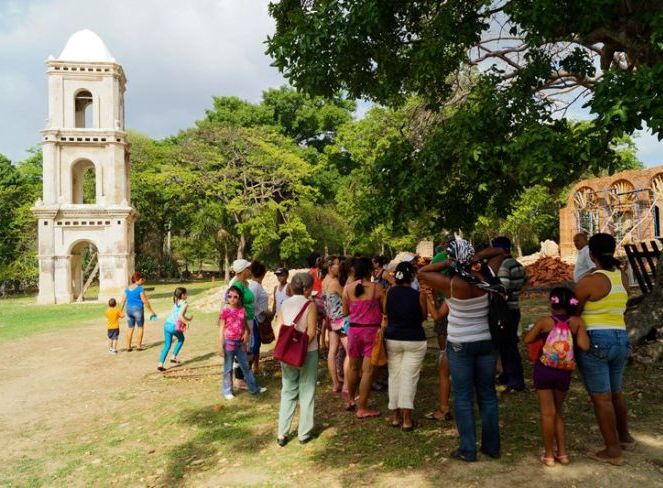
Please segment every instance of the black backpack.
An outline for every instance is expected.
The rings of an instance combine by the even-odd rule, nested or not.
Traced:
[[[508,296],[507,291],[492,269],[484,261],[482,264],[482,270],[489,280],[480,287],[487,291],[489,296],[489,307],[488,320],[490,332],[492,340],[495,344],[500,344],[510,337],[510,328],[511,317],[507,303]]]

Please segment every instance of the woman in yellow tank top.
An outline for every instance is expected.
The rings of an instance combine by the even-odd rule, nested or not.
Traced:
[[[608,234],[600,233],[591,237],[589,241],[590,256],[597,267],[594,272],[583,277],[576,286],[575,292],[580,302],[581,316],[586,325],[590,341],[590,348],[587,352],[577,351],[577,362],[587,390],[591,397],[598,424],[606,447],[594,455],[595,460],[616,465],[623,464],[622,449],[635,445],[629,432],[626,406],[622,389],[623,372],[630,352],[630,346],[623,316],[628,298],[625,285],[626,281],[618,268],[619,262],[614,257],[616,245],[615,238]]]

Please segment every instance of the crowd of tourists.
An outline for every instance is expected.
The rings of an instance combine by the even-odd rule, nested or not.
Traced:
[[[569,464],[563,406],[576,364],[591,399],[605,448],[591,455],[598,461],[618,465],[624,464],[622,451],[635,445],[629,433],[622,379],[630,348],[623,318],[627,297],[625,276],[615,254],[615,238],[602,232],[589,238],[581,233],[574,239],[581,255],[588,257],[574,286],[560,286],[549,291],[549,313],[521,332],[519,295],[527,280],[524,267],[511,255],[511,243],[505,236],[494,239],[489,247],[477,252],[468,241],[452,235],[442,239],[430,263],[411,255],[397,263],[379,258],[310,255],[308,271],[291,274],[283,267],[274,271],[279,283],[270,291],[261,285],[267,269],[261,262],[238,259],[231,265],[234,273],[219,314],[219,345],[224,358],[221,394],[231,402],[239,385],[256,395],[267,390],[258,384],[261,344],[275,342],[273,356],[280,361],[282,383],[276,443],[284,447],[291,438],[292,419],[299,405],[297,436],[301,444],[316,438],[315,403],[319,359],[325,354],[332,392],[343,398],[343,408],[363,421],[382,415],[371,401],[372,392],[387,387],[390,425],[408,433],[421,426],[420,420],[444,422],[455,420],[460,442],[451,457],[472,463],[480,452],[493,459],[501,456],[498,394],[525,391],[523,364],[518,344],[521,339],[527,344],[533,364],[533,385],[539,398],[543,447],[539,460],[546,466]],[[438,406],[418,419],[414,412],[417,388],[429,342],[424,323],[430,316],[437,341]],[[162,372],[174,338],[178,339],[170,362],[177,363],[190,317],[184,288],[175,289],[174,304],[164,324],[164,344],[157,367]],[[142,287],[144,277],[137,272],[120,305],[112,305],[106,315],[116,321],[126,307],[130,330],[137,326],[140,349],[145,306],[155,315]],[[475,402],[480,415],[481,436],[477,447]]]

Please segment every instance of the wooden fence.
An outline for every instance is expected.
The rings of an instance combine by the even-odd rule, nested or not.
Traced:
[[[647,242],[641,242],[638,244],[625,244],[624,248],[634,275],[643,294],[647,294],[651,292],[654,285],[655,279],[656,266],[661,256],[661,251],[657,243],[663,243],[663,237],[649,242],[649,248]]]

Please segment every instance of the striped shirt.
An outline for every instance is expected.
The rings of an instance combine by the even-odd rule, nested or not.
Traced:
[[[625,329],[624,313],[626,308],[626,303],[628,299],[628,295],[622,283],[621,276],[621,272],[617,270],[611,272],[604,270],[598,270],[593,273],[603,273],[610,281],[611,285],[611,289],[608,295],[597,301],[587,301],[582,312],[582,318],[586,325],[587,330]]]
[[[507,305],[509,309],[519,309],[519,293],[526,283],[527,277],[525,269],[522,264],[512,257],[508,255],[503,261],[498,271],[497,275],[508,294]]]
[[[445,300],[449,306],[448,325],[448,340],[451,342],[461,343],[481,341],[491,339],[488,321],[489,299],[488,293],[479,297],[467,299],[461,299],[450,297]]]

